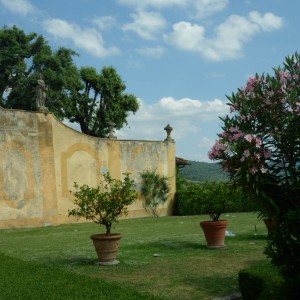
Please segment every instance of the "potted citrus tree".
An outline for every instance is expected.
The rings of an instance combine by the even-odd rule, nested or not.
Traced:
[[[200,222],[200,225],[203,230],[206,240],[207,244],[207,248],[211,249],[224,247],[225,237],[225,232],[229,221],[220,219],[221,215],[226,211],[230,209],[232,203],[231,198],[231,192],[229,188],[226,183],[222,182],[206,182],[202,184],[202,187],[199,193],[199,197],[201,201],[201,208],[204,213],[210,216],[211,220],[204,221]]]
[[[103,225],[106,229],[106,233],[94,234],[91,236],[97,253],[100,264],[112,264],[117,263],[116,256],[122,235],[118,233],[111,233],[112,224],[118,221],[118,218],[127,214],[127,206],[133,203],[138,198],[138,194],[134,189],[135,183],[130,177],[129,173],[123,173],[124,177],[123,180],[113,179],[109,173],[103,174],[104,178],[97,187],[90,187],[87,185],[80,186],[76,183],[74,183],[75,192],[71,192],[74,196],[74,203],[77,207],[67,212],[69,216],[81,217],[94,222],[99,225]]]

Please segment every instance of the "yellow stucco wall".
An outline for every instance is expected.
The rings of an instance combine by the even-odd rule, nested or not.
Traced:
[[[73,204],[70,192],[73,188],[73,182],[95,186],[101,179],[103,172],[109,171],[114,178],[121,178],[124,172],[130,172],[139,192],[141,185],[140,173],[146,170],[156,170],[159,174],[167,177],[170,187],[169,200],[159,209],[160,215],[168,215],[172,213],[175,190],[175,143],[163,141],[142,141],[101,139],[88,136],[69,128],[60,122],[51,114],[13,110],[6,110],[0,107],[0,228],[52,225],[73,222],[75,221],[67,216],[68,209],[72,208]],[[139,217],[148,215],[142,205],[142,200],[140,199],[129,207],[129,217]]]

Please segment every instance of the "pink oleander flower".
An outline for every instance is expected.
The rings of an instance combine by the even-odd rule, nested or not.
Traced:
[[[244,136],[244,139],[249,142],[252,142],[253,136],[250,134],[248,134]]]
[[[274,91],[272,89],[271,91],[267,91],[269,92],[267,93],[269,97],[272,97],[274,95]]]
[[[249,149],[245,149],[247,150],[244,150],[243,155],[245,157],[249,157],[250,156],[250,152]]]
[[[272,155],[271,151],[268,149],[263,149],[263,155],[265,159],[269,159]]]
[[[255,138],[256,148],[259,148],[262,144],[262,140],[259,138]]]
[[[239,132],[239,128],[237,127],[231,127],[230,126],[229,131],[233,133],[238,132]]]
[[[267,173],[268,171],[266,168],[262,167],[261,169],[260,167],[260,172],[263,173]]]
[[[216,140],[215,144],[213,145],[211,149],[208,153],[208,155],[211,160],[219,159],[223,156],[222,155],[227,148],[227,145],[222,142],[222,140]]]

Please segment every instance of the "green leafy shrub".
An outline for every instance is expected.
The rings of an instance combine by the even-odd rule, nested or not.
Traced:
[[[68,211],[68,216],[83,217],[88,220],[91,220],[97,224],[106,226],[106,234],[110,234],[111,227],[113,222],[117,222],[118,218],[123,214],[127,215],[127,206],[133,203],[138,198],[138,194],[134,189],[134,181],[130,178],[129,173],[125,173],[124,179],[122,180],[113,179],[109,173],[103,174],[104,178],[96,188],[90,187],[87,185],[80,186],[76,183],[74,183],[75,191],[74,193],[70,192],[75,196],[74,202],[77,208]]]
[[[198,196],[200,192],[200,185],[197,183],[190,181],[187,180],[180,177],[180,178],[177,179],[176,187],[175,202],[175,213],[179,215],[193,215],[202,214],[203,212],[201,208],[201,203]]]
[[[181,178],[177,182],[177,191],[175,196],[176,202],[176,213],[180,215],[188,215],[205,214],[209,214],[213,220],[218,220],[221,214],[226,211],[232,211],[234,207],[233,199],[238,197],[233,190],[230,189],[225,182],[206,182],[200,183],[188,181]]]
[[[242,296],[244,300],[255,300],[284,299],[284,296],[280,293],[282,282],[282,278],[277,268],[269,263],[251,267],[240,271],[239,274],[239,285]]]
[[[244,191],[240,188],[235,188],[231,189],[231,199],[232,203],[231,210],[227,211],[230,212],[252,212],[257,211],[259,210],[259,206],[249,198],[247,194],[243,192]]]
[[[154,171],[147,170],[141,173],[140,174],[142,178],[142,186],[141,193],[145,199],[143,204],[145,209],[150,211],[154,216],[158,216],[157,208],[159,204],[163,204],[168,199],[169,187],[167,178],[165,176],[161,176]]]

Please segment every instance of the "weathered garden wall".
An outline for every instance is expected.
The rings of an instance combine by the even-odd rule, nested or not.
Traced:
[[[13,110],[7,110],[0,108],[0,228],[51,225],[71,222],[75,220],[68,218],[67,211],[74,206],[70,192],[73,188],[73,183],[95,185],[102,179],[102,173],[106,171],[110,172],[114,178],[121,178],[124,172],[130,172],[132,177],[136,182],[139,191],[141,182],[140,172],[147,170],[155,170],[160,174],[167,177],[170,187],[169,199],[160,210],[161,215],[171,215],[175,190],[175,143],[171,141],[140,141],[94,138],[78,132],[66,126],[60,122],[51,114]],[[129,207],[129,217],[137,217],[149,215],[142,206],[142,200],[140,199]]]

